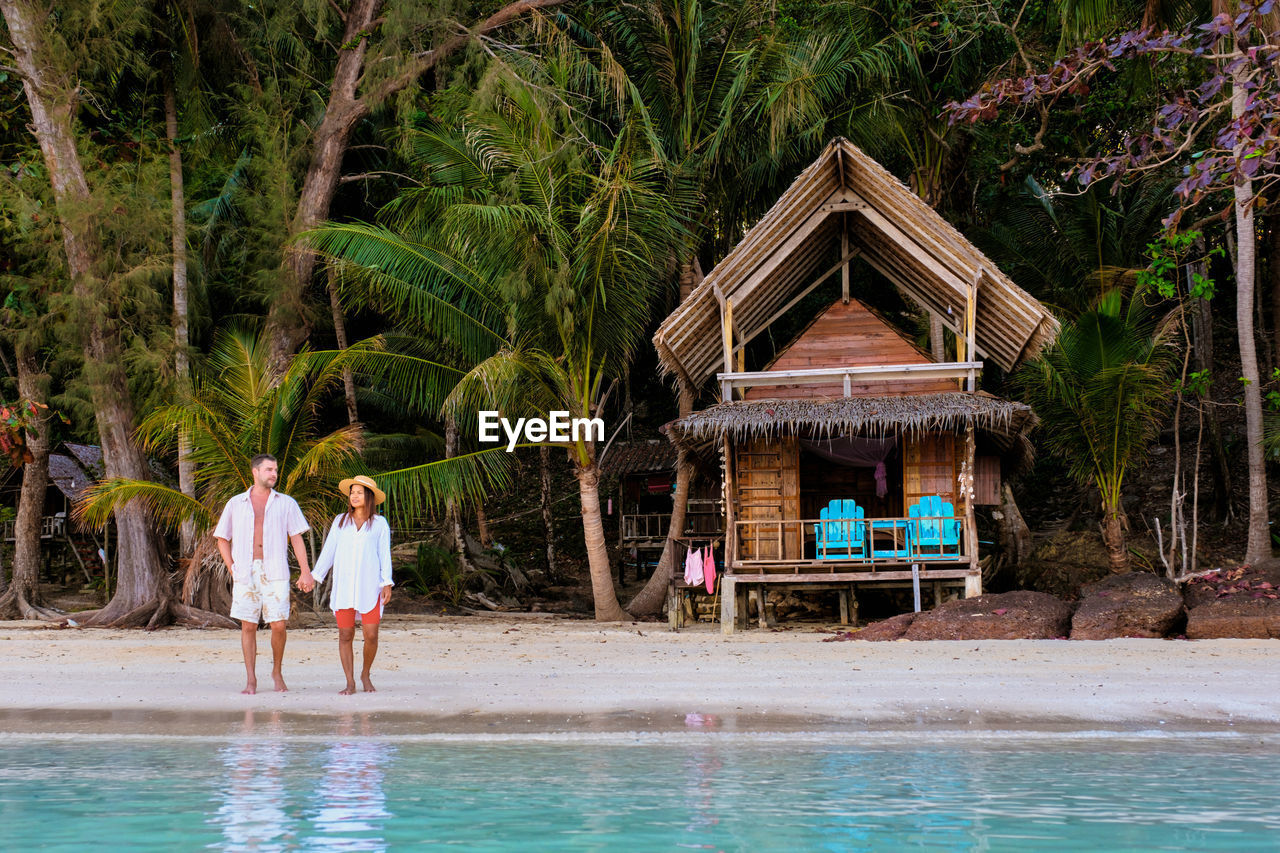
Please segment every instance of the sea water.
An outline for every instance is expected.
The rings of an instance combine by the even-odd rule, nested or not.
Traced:
[[[253,850],[401,850],[429,844],[468,850],[827,850],[831,851],[904,849],[1017,851],[1280,850],[1280,740],[1267,735],[1078,735],[818,732],[758,733],[703,732],[511,735],[362,735],[356,730],[327,736],[251,735],[226,737],[122,735],[0,735],[0,829],[6,849]]]

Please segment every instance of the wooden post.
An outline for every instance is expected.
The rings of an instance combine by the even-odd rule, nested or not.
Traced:
[[[965,580],[965,598],[981,596],[982,581],[979,560],[976,521],[973,502],[975,495],[974,487],[976,456],[975,429],[971,422],[967,427],[965,440],[966,456],[959,485],[965,508],[965,527],[969,560],[969,574]]]
[[[847,214],[841,213],[841,255],[844,260],[841,270],[842,296],[842,303],[847,305],[850,301],[850,274],[849,241]]]
[[[736,628],[738,615],[737,610],[738,596],[736,588],[738,582],[731,576],[722,576],[721,581],[721,628],[722,634],[733,634]]]
[[[725,516],[725,542],[724,561],[721,567],[722,575],[733,571],[737,557],[738,549],[734,502],[736,486],[736,475],[730,442],[727,435],[722,440],[723,466],[723,497]]]
[[[732,298],[725,298],[722,304],[722,343],[724,367],[723,372],[728,373],[733,372],[732,336],[732,328],[733,324],[732,311],[733,307]],[[732,401],[732,388],[729,382],[723,382],[722,387],[722,401],[727,402]]]
[[[969,286],[967,292],[965,322],[965,342],[966,356],[962,361],[972,360],[976,346],[976,305],[978,284],[983,272],[980,268]],[[975,372],[970,370],[966,382],[966,390],[972,393],[976,390],[976,379]]]

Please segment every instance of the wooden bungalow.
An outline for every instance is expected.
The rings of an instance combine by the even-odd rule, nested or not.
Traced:
[[[75,566],[89,582],[102,572],[103,563],[98,548],[109,548],[109,542],[104,538],[101,544],[93,531],[76,523],[72,517],[72,507],[89,485],[102,476],[101,450],[97,446],[63,442],[49,455],[48,464],[49,479],[41,514],[42,554],[47,571],[61,571]],[[22,480],[22,468],[8,468],[0,477],[0,506],[8,506],[16,511]],[[14,520],[0,522],[0,543],[11,547],[15,537]]]
[[[667,441],[642,441],[620,442],[609,447],[603,458],[602,470],[608,476],[617,478],[617,504],[619,559],[619,582],[625,581],[626,568],[633,567],[638,578],[643,568],[652,568],[660,557],[669,534],[677,458],[676,447]],[[691,541],[722,537],[724,516],[721,484],[717,476],[702,476],[693,484],[686,509],[685,528],[680,537]]]
[[[719,402],[667,425],[669,438],[722,465],[726,512],[721,616],[723,631],[732,632],[745,616],[747,592],[782,587],[839,590],[843,614],[856,619],[855,586],[911,586],[919,610],[922,585],[931,586],[937,602],[948,586],[962,587],[966,597],[982,592],[974,506],[999,501],[1000,477],[1030,460],[1028,432],[1036,421],[1029,407],[978,390],[985,359],[1009,372],[1051,342],[1059,327],[1054,317],[896,178],[846,140],[835,140],[657,330],[654,338],[662,367],[698,389],[714,379]],[[863,262],[911,303],[929,313],[954,335],[955,361],[937,362],[873,309],[851,295],[853,264]],[[746,370],[747,347],[825,282],[833,294],[838,276],[840,295],[758,370]]]

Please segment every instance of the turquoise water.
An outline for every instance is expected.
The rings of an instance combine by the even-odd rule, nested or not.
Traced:
[[[692,734],[485,736],[158,738],[143,736],[0,736],[0,824],[6,849],[72,849],[91,844],[138,850],[394,850],[430,843],[476,850],[892,850],[908,846],[936,850],[1275,850],[1280,844],[1280,783],[1275,772],[1280,743],[1267,737],[960,737],[937,734],[877,736]]]

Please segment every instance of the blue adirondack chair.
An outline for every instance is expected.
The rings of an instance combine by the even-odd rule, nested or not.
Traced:
[[[953,505],[936,496],[924,496],[909,508],[908,515],[910,519],[909,540],[913,559],[942,560],[955,560],[960,558],[960,547],[962,524],[955,514]]]
[[[820,522],[815,524],[816,550],[817,559],[842,559],[865,558],[864,509],[852,500],[835,499],[819,511]]]

